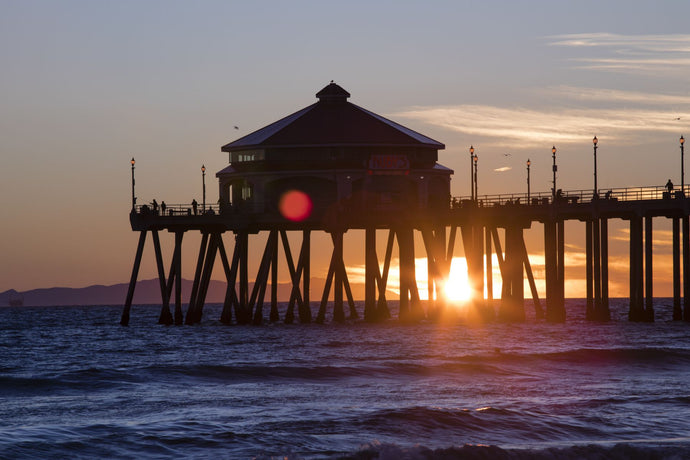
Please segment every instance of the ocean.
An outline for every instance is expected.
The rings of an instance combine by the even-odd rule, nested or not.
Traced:
[[[351,320],[344,324],[266,324],[262,326],[229,326],[219,323],[220,305],[206,305],[203,322],[194,326],[158,326],[159,306],[133,306],[130,327],[119,326],[121,306],[64,307],[0,307],[0,459],[162,459],[173,458],[268,459],[629,459],[690,459],[690,323],[671,321],[671,299],[655,299],[656,323],[628,323],[626,299],[611,299],[613,321],[601,324],[584,321],[584,300],[567,300],[568,320],[563,324],[549,324],[530,317],[522,324],[469,324],[461,320],[438,323],[403,324],[394,319],[378,325]]]

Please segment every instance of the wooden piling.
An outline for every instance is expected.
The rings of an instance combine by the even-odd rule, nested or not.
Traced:
[[[544,222],[545,270],[546,292],[546,319],[550,322],[564,322],[566,316],[564,300],[564,222],[553,219],[550,219]]]
[[[690,322],[690,224],[688,215],[684,215],[682,218],[682,240],[683,262],[683,320]]]
[[[630,295],[629,321],[644,321],[643,291],[644,284],[643,259],[643,244],[642,217],[638,216],[633,216],[630,220]]]
[[[680,238],[680,218],[676,217],[672,217],[672,260],[673,296],[673,320],[677,321],[683,319],[683,313],[681,301],[681,266],[680,261],[681,257]]]
[[[646,216],[645,219],[645,298],[645,304],[644,321],[654,322],[653,292],[653,245],[652,216]]]
[[[140,235],[136,253],[127,295],[124,306],[120,324],[126,327],[129,323],[130,315],[130,311],[139,271],[144,248],[147,230],[140,231]]]

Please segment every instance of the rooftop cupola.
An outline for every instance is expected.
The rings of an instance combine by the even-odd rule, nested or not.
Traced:
[[[331,80],[330,84],[325,87],[317,93],[316,92],[316,97],[322,102],[346,102],[349,97],[350,97],[350,93],[348,92],[340,86],[336,84]]]

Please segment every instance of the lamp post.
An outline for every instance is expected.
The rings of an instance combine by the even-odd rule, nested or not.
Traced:
[[[555,146],[553,146],[551,151],[552,151],[553,166],[552,167],[553,175],[553,179],[552,198],[555,203],[556,193],[556,174],[557,170],[556,159],[556,152],[557,150]]]
[[[132,177],[131,181],[132,189],[132,211],[134,211],[136,206],[135,187],[135,178],[134,174],[135,166],[135,161],[134,157],[132,157],[131,162],[131,171]]]
[[[593,141],[594,163],[594,191],[593,198],[598,198],[597,172],[597,148],[598,140],[596,136],[594,136]]]
[[[479,158],[476,154],[472,160],[474,164],[474,198],[475,200],[479,200],[479,195],[477,192],[477,161]]]
[[[679,140],[681,152],[681,191],[684,195],[684,144],[685,140],[682,134]]]
[[[473,168],[474,164],[474,149],[472,145],[471,146],[469,150],[471,163],[470,164],[471,188],[471,199],[474,200],[475,198],[475,189]]]
[[[528,159],[526,163],[527,169],[527,204],[531,203],[530,202],[530,171],[531,161]]]
[[[205,165],[202,164],[201,170],[202,172],[202,186],[203,190],[202,209],[202,213],[205,212],[206,195],[205,180],[205,172],[206,170]]]

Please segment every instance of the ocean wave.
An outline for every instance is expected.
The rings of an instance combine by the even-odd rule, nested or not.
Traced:
[[[690,448],[686,446],[643,446],[621,443],[610,446],[594,444],[587,444],[562,447],[554,447],[543,449],[509,449],[496,446],[476,445],[466,445],[455,447],[433,449],[422,446],[404,447],[393,444],[375,443],[363,445],[358,452],[338,457],[343,460],[397,460],[401,459],[410,460],[489,460],[571,460],[590,459],[613,460],[652,460],[656,459],[677,460],[688,458],[690,454]]]
[[[484,439],[536,441],[546,442],[556,439],[602,439],[606,434],[595,426],[584,423],[572,417],[558,417],[546,418],[543,414],[532,411],[495,407],[463,408],[425,407],[414,407],[385,409],[366,414],[361,414],[349,422],[363,432],[376,432],[387,431],[393,433],[415,433],[426,438],[434,438],[434,434],[446,436],[452,435],[477,440]]]

